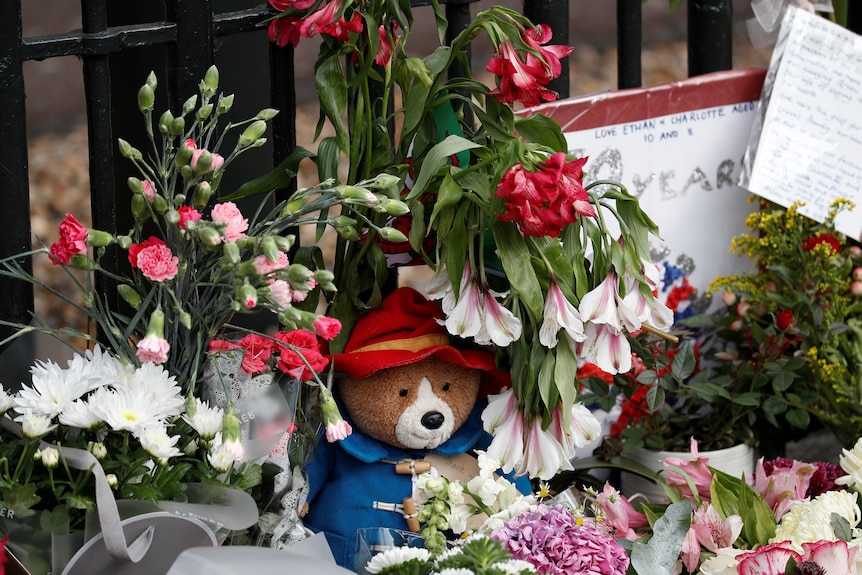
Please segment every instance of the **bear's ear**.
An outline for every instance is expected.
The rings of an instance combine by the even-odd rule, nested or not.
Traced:
[[[388,369],[363,378],[347,378],[338,382],[338,390],[343,406],[357,429],[368,436],[391,445],[399,445],[395,433],[395,428],[398,418],[409,400],[410,390],[409,386],[398,386],[397,382],[389,381],[385,374]],[[402,389],[407,391],[407,397],[401,396]]]

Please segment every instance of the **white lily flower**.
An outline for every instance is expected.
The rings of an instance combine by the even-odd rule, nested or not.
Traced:
[[[544,304],[543,321],[539,331],[539,342],[546,347],[551,348],[557,346],[559,330],[563,329],[573,344],[577,342],[582,342],[585,338],[583,321],[579,312],[563,294],[557,282],[552,279],[549,286],[547,297]]]
[[[580,303],[579,312],[583,321],[598,324],[606,324],[614,327],[618,330],[622,328],[616,305],[618,298],[618,279],[615,273],[610,273],[596,288],[585,294]]]
[[[461,291],[456,305],[446,317],[445,325],[449,333],[464,338],[474,337],[481,331],[483,323],[481,295],[477,284],[470,280]]]
[[[524,451],[524,457],[517,472],[519,475],[525,473],[531,478],[538,478],[544,480],[549,480],[561,470],[566,469],[572,469],[571,464],[563,452],[563,448],[550,432],[541,428],[541,418],[535,418],[527,433],[526,443]]]

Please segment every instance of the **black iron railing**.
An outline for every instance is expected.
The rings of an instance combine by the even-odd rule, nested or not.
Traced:
[[[82,0],[82,29],[65,34],[23,38],[21,0],[1,0],[0,7],[0,195],[4,203],[0,215],[0,256],[5,257],[27,250],[31,244],[26,121],[23,62],[73,55],[82,58],[88,122],[91,200],[93,227],[113,232],[118,228],[115,190],[124,188],[115,170],[119,160],[115,144],[119,110],[118,93],[124,98],[138,87],[122,84],[114,61],[127,52],[148,47],[161,47],[166,53],[160,77],[167,78],[168,106],[177,110],[185,97],[195,93],[198,81],[213,62],[217,44],[230,36],[245,33],[266,34],[260,23],[273,13],[266,3],[240,11],[216,12],[212,0],[165,0],[160,19],[117,26],[115,13],[109,14],[107,0]],[[731,0],[689,0],[689,75],[695,75],[731,67]],[[296,144],[296,94],[292,48],[270,47],[270,105],[280,110],[273,127],[273,161],[278,164]],[[617,0],[618,46],[618,87],[625,88],[641,86],[641,0]],[[524,13],[534,22],[548,22],[554,31],[554,43],[567,43],[570,4],[565,0],[524,0]],[[2,279],[0,286],[0,319],[27,324],[34,300],[31,286]],[[472,0],[443,0],[453,35],[470,23]],[[567,67],[550,88],[569,96],[569,77]],[[111,286],[101,285],[110,302],[115,300]],[[112,11],[124,11],[122,2],[112,2]],[[429,4],[429,0],[414,0],[413,5]]]

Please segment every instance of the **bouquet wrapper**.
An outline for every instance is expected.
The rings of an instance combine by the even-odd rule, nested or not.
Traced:
[[[219,542],[215,533],[248,528],[257,521],[257,505],[249,494],[233,489],[218,486],[189,484],[184,501],[164,501],[157,503],[130,500],[116,501],[99,462],[90,452],[73,448],[59,447],[68,466],[78,469],[90,469],[95,479],[96,512],[87,517],[84,531],[70,532],[68,521],[58,523],[52,511],[46,510],[24,517],[4,517],[0,523],[0,531],[10,537],[7,546],[13,572],[31,575],[55,574],[72,575],[116,575],[164,573],[181,552],[190,547],[215,546]],[[20,426],[8,418],[1,418],[0,427],[20,435]]]

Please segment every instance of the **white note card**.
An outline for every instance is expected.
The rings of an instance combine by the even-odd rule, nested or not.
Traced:
[[[862,37],[823,18],[791,6],[785,16],[764,86],[756,120],[751,135],[740,185],[764,198],[787,207],[796,201],[806,202],[800,213],[823,222],[833,200],[843,197],[852,200],[857,206],[852,212],[843,212],[836,222],[837,229],[857,241],[862,235],[862,88]]]

